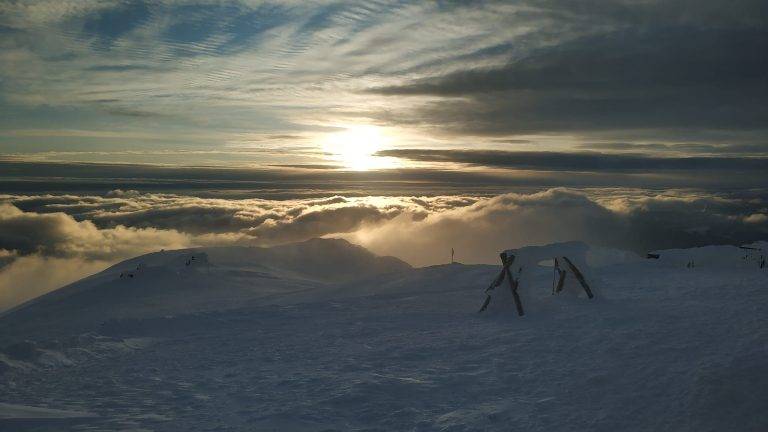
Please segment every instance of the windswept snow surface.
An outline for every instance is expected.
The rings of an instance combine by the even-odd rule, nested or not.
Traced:
[[[511,303],[478,315],[486,287],[499,271],[499,266],[453,264],[414,269],[396,259],[376,257],[362,249],[337,240],[316,240],[272,249],[242,248],[204,249],[160,252],[133,259],[0,316],[0,402],[10,406],[95,414],[99,417],[11,423],[0,415],[0,430],[311,431],[331,430],[434,431],[768,431],[768,270],[745,258],[743,249],[723,247],[659,252],[658,260],[598,249],[587,275],[602,295],[591,301],[579,296],[551,295],[552,268],[533,267],[523,301],[527,315],[518,318]],[[686,267],[691,258],[702,264]]]

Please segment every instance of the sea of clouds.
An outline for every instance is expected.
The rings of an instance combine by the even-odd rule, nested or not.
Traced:
[[[744,243],[768,238],[768,200],[758,191],[733,194],[677,190],[665,191],[555,188],[532,193],[511,193],[490,197],[462,195],[432,196],[333,197],[283,200],[206,198],[190,195],[114,190],[103,195],[28,195],[16,194],[0,195],[0,309],[4,309],[102,269],[120,260],[156,250],[204,246],[248,245],[265,246],[322,237],[341,237],[379,254],[396,256],[416,266],[445,263],[453,247],[460,261],[470,263],[495,263],[499,250],[523,245],[576,240],[637,251],[718,243]]]

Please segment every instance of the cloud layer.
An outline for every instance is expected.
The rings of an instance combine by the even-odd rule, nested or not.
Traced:
[[[584,190],[554,189],[528,194],[510,193],[490,198],[475,196],[372,197],[277,200],[203,198],[191,196],[116,190],[104,195],[0,195],[0,283],[6,299],[26,298],[56,286],[54,280],[67,281],[121,259],[156,250],[209,245],[271,245],[324,236],[346,238],[377,253],[396,256],[418,266],[445,262],[445,252],[455,248],[461,262],[494,262],[499,249],[558,241],[575,240],[638,251],[719,243],[745,243],[768,238],[768,198],[760,191],[716,195],[692,191],[653,192],[638,190],[600,189]],[[47,266],[54,269],[44,278],[38,270]]]
[[[592,242],[638,250],[653,248],[754,240],[765,234],[765,215],[768,211],[766,196],[760,191],[716,194],[686,190],[661,192],[613,189],[590,189],[582,191],[558,188],[528,194],[510,193],[490,198],[467,195],[445,196],[341,197],[283,200],[206,198],[193,196],[116,190],[104,195],[0,195],[0,249],[16,254],[108,260],[145,251],[194,245],[239,243],[269,245],[304,240],[315,237],[360,234],[360,239],[374,239],[373,233],[391,227],[404,232],[436,229],[444,225],[456,227],[422,237],[446,242],[464,232],[470,239],[487,229],[488,235],[503,238],[506,232],[516,233],[510,242],[520,244],[554,241],[572,235]],[[420,236],[404,234],[402,250],[412,249],[408,244]],[[496,251],[484,241],[478,241],[478,247]],[[473,260],[486,255],[472,254]]]
[[[297,148],[321,134],[352,122],[392,126],[403,140],[446,147],[470,144],[479,148],[492,145],[491,137],[512,138],[522,135],[544,147],[548,136],[559,135],[568,146],[600,141],[705,144],[714,140],[721,152],[746,146],[764,155],[768,124],[765,78],[768,32],[764,0],[577,1],[566,0],[457,2],[237,1],[224,3],[198,0],[124,1],[38,0],[0,3],[0,146],[15,151],[66,149],[82,151],[169,147],[220,149],[229,146]],[[696,153],[696,147],[679,147],[681,151]]]
[[[594,152],[540,152],[518,151],[478,150],[393,149],[379,151],[378,155],[402,158],[420,161],[465,163],[489,167],[499,167],[526,170],[608,171],[631,171],[635,170],[652,171],[680,170],[755,171],[759,173],[768,173],[768,158],[748,157],[657,157],[634,154],[606,154]]]
[[[703,130],[732,130],[734,137],[753,130],[763,146],[768,122],[768,90],[764,84],[768,61],[762,53],[768,50],[768,27],[754,17],[768,14],[764,1],[742,1],[737,5],[711,1],[693,3],[686,1],[654,2],[551,2],[536,3],[539,12],[549,15],[563,29],[545,44],[541,34],[525,49],[515,52],[510,45],[508,61],[501,65],[486,67],[470,64],[464,69],[407,80],[397,84],[370,88],[367,92],[396,98],[411,97],[416,107],[398,112],[382,112],[380,117],[390,122],[442,128],[454,134],[479,135],[507,135],[545,133],[600,134],[617,136],[639,130],[653,131],[657,139],[678,139],[687,134],[693,139]]]
[[[358,231],[347,237],[380,253],[395,254],[405,260],[418,265],[433,264],[446,254],[442,252],[455,248],[461,260],[469,262],[495,262],[499,251],[511,247],[571,240],[582,240],[592,244],[608,246],[640,252],[656,249],[696,246],[717,243],[744,243],[768,237],[768,225],[763,217],[767,211],[765,198],[749,198],[750,204],[745,205],[746,198],[727,198],[704,194],[620,192],[616,190],[593,191],[585,193],[564,189],[552,189],[532,194],[508,194],[478,201],[473,205],[432,214],[419,221],[404,215],[375,227]]]

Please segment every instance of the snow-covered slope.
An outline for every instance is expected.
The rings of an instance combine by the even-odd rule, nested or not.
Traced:
[[[136,258],[28,304],[0,318],[0,402],[14,406],[91,413],[99,417],[70,419],[51,430],[234,430],[593,431],[763,431],[768,429],[768,268],[760,269],[757,262],[739,258],[747,249],[729,248],[658,251],[659,259],[645,259],[617,251],[591,249],[589,278],[602,295],[592,301],[581,296],[551,295],[553,268],[533,267],[526,280],[526,315],[518,318],[511,303],[500,303],[493,313],[478,314],[484,290],[499,271],[499,266],[452,264],[414,269],[395,259],[379,257],[340,241],[317,240],[273,249],[226,248],[168,251]],[[702,264],[715,255],[717,265]]]
[[[97,331],[99,325],[110,319],[147,318],[187,313],[231,309],[258,303],[278,302],[289,294],[305,292],[309,296],[316,296],[342,283],[383,274],[408,271],[412,267],[396,258],[375,256],[363,248],[338,239],[314,239],[305,242],[269,248],[239,247],[203,248],[155,252],[125,261],[99,273],[28,302],[0,316],[3,328],[0,332],[0,342],[21,333],[39,337],[52,337],[76,332]]]

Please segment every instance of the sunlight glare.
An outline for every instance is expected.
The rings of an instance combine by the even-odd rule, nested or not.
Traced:
[[[344,131],[329,134],[323,144],[323,150],[331,155],[334,161],[341,163],[345,168],[358,171],[364,171],[388,167],[392,164],[389,158],[382,158],[375,156],[376,152],[387,148],[390,141],[379,127],[367,125],[351,125],[345,127]]]

